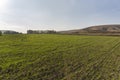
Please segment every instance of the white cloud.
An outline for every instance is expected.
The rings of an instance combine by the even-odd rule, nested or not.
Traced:
[[[8,8],[9,2],[11,0],[0,0],[0,13],[2,13],[6,12],[7,8]]]
[[[120,13],[119,11],[120,7],[118,3],[120,2],[116,0],[108,4],[107,2],[108,0],[101,1],[93,0],[0,0],[0,29],[11,29],[24,32],[28,29],[49,29],[62,30],[77,29],[90,26],[92,25],[107,24],[120,23],[119,15]]]

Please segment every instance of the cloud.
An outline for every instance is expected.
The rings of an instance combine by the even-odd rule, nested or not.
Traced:
[[[3,22],[9,26],[7,27],[0,26],[0,29],[12,29],[17,30],[24,31],[28,29],[49,29],[62,30],[77,29],[87,27],[92,25],[107,24],[116,24],[120,23],[119,15],[120,13],[120,7],[119,3],[120,1],[118,0],[111,1],[107,0],[97,1],[99,0],[9,0],[9,5],[7,5],[7,8],[3,11],[1,12],[0,10],[0,22],[2,22]],[[1,25],[3,24],[0,23],[0,24]]]

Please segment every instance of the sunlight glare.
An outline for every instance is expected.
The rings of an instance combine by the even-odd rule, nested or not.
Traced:
[[[8,4],[8,0],[0,0],[0,10],[2,10],[6,9],[6,8]]]

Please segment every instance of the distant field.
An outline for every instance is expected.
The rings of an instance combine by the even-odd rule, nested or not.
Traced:
[[[120,80],[120,37],[104,36],[87,36],[67,35],[54,35],[43,34],[39,35],[6,35],[0,36],[0,80]]]

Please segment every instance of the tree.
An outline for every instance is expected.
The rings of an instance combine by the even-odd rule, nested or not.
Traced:
[[[52,30],[27,30],[27,34],[53,34],[58,33],[56,31]]]
[[[4,34],[19,34],[19,32],[13,31],[5,31]]]
[[[27,34],[33,34],[33,31],[31,30],[27,30]]]
[[[47,34],[55,34],[56,32],[57,31],[51,30],[47,30]]]
[[[0,30],[0,35],[1,37],[2,33]]]

